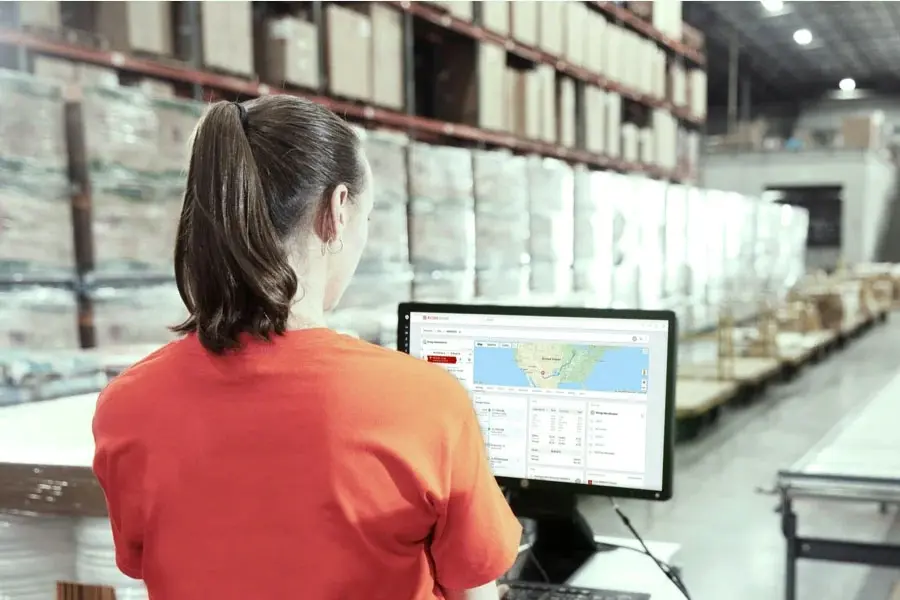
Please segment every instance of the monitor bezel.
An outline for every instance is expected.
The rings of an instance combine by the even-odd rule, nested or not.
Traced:
[[[398,311],[397,348],[402,352],[409,354],[409,317],[411,313],[422,312],[460,314],[495,314],[499,316],[524,316],[619,319],[624,320],[653,320],[668,322],[667,359],[665,390],[666,397],[663,448],[663,461],[662,486],[660,490],[611,486],[601,486],[540,480],[530,480],[506,477],[496,477],[500,486],[509,490],[544,490],[548,492],[563,492],[581,495],[591,495],[659,501],[671,500],[673,492],[676,372],[677,358],[677,321],[675,313],[669,310],[614,309],[600,308],[451,304],[445,303],[408,302],[399,304]]]

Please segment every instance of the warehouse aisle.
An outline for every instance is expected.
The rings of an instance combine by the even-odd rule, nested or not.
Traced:
[[[645,538],[683,544],[677,560],[694,600],[777,600],[783,597],[784,548],[774,497],[757,493],[757,488],[770,487],[775,471],[800,458],[854,407],[868,400],[900,372],[897,349],[900,332],[900,315],[895,315],[891,322],[874,330],[819,365],[806,369],[794,382],[776,387],[751,407],[733,410],[715,430],[698,442],[678,447],[676,462],[675,500],[664,505],[621,503]],[[800,562],[798,600],[883,600],[899,574],[895,571],[873,571],[865,567]],[[798,504],[801,531],[822,533],[851,531],[861,539],[900,538],[900,523],[894,524],[896,513],[880,516],[875,507],[832,504]],[[582,506],[597,532],[627,536],[606,503],[588,499]]]

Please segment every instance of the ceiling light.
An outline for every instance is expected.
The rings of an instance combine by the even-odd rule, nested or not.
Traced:
[[[799,29],[793,33],[793,38],[796,43],[800,45],[807,45],[811,43],[813,38],[812,33],[807,29]]]
[[[850,78],[843,78],[839,83],[839,87],[842,91],[847,92],[852,91],[856,89],[856,83],[854,79]]]
[[[784,2],[781,0],[760,0],[763,7],[766,11],[773,13],[781,12],[784,7]]]

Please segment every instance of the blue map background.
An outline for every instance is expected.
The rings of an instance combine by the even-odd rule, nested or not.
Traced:
[[[564,390],[578,390],[602,392],[624,392],[641,393],[641,381],[647,378],[642,374],[642,370],[649,370],[649,355],[643,348],[625,346],[606,349],[584,382],[562,382],[557,389]],[[535,387],[517,363],[515,356],[516,348],[486,347],[475,346],[474,353],[474,384],[514,387]]]

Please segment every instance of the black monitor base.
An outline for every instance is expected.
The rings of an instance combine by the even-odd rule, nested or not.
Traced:
[[[534,560],[523,560],[522,569],[516,578],[525,581],[547,581],[558,584],[564,583],[597,552],[604,550],[594,540],[594,533],[577,506],[577,498],[573,495],[542,491],[516,490],[509,493],[510,506],[519,518],[525,520],[528,539],[534,541],[531,550]]]

